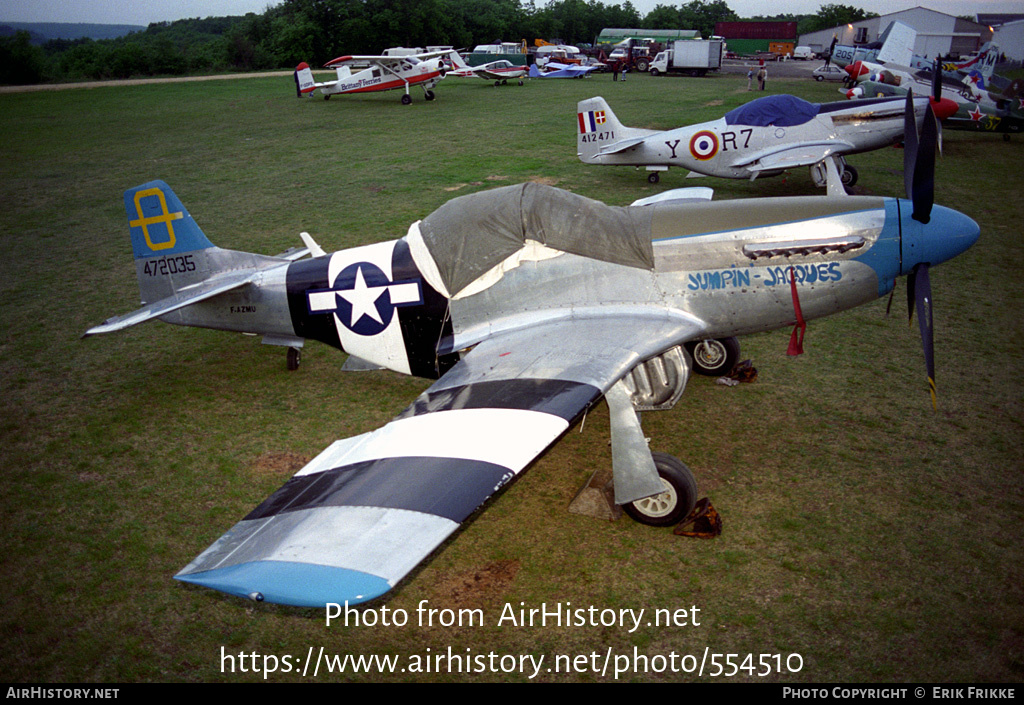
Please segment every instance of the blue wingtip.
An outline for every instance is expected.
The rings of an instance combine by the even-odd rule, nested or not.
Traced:
[[[196,573],[175,575],[175,579],[207,587],[244,598],[273,603],[303,607],[323,607],[331,603],[355,605],[379,597],[393,587],[383,578],[358,571],[322,565],[279,561],[257,561]]]

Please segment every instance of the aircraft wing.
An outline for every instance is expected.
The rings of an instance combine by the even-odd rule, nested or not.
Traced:
[[[436,51],[415,54],[398,56],[386,55],[349,55],[338,57],[325,64],[325,68],[333,68],[344,65],[362,65],[366,64],[395,65],[411,58],[421,60],[450,54],[453,50],[440,50]]]
[[[763,171],[773,171],[811,165],[818,163],[827,157],[847,153],[854,150],[854,145],[846,141],[834,140],[824,140],[791,144],[780,148],[747,155],[740,161],[733,164],[734,167],[745,167],[754,175]]]
[[[179,290],[176,294],[148,304],[133,312],[111,318],[101,324],[86,331],[83,337],[114,332],[165,315],[174,311],[249,284],[256,278],[263,275],[265,270],[256,270],[248,269],[238,273],[212,278],[194,286]]]
[[[561,319],[494,335],[478,344],[393,421],[378,430],[335,442],[174,577],[180,580],[259,600],[306,607],[365,602],[386,593],[452,534],[488,498],[532,463],[637,363],[672,346],[698,336],[705,326],[683,314],[654,316],[633,311],[589,316],[576,311]]]
[[[525,66],[519,71],[507,71],[503,73],[494,71],[484,68],[477,68],[472,72],[478,77],[489,80],[499,80],[520,77],[518,76],[526,75],[527,71]]]

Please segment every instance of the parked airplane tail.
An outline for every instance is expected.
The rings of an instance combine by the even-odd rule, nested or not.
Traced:
[[[284,259],[222,249],[213,245],[169,186],[162,181],[152,181],[125,191],[124,200],[141,299],[144,307],[129,314],[112,318],[86,332],[86,336],[116,331],[155,318],[159,318],[189,306],[251,283],[262,269],[288,261]],[[187,325],[206,325],[202,320]]]
[[[218,250],[207,237],[173,191],[165,182],[156,180],[128,189],[123,196],[142,302],[147,303],[169,296],[184,288],[191,287],[217,270],[211,265],[209,255]]]
[[[981,53],[984,57],[982,61],[981,70],[982,76],[987,80],[991,79],[994,73],[995,67],[1000,57],[1000,51],[998,46],[993,43],[989,42],[982,49]]]
[[[578,102],[577,107],[577,146],[579,158],[586,163],[596,163],[600,154],[609,152],[607,148],[652,134],[652,131],[627,127],[622,124],[602,97],[596,97]]]
[[[310,67],[306,62],[302,62],[295,68],[294,77],[296,83],[297,97],[301,98],[305,94],[311,94],[315,89],[315,82]]]
[[[448,57],[453,70],[469,70],[471,68],[465,61],[457,51],[450,51]]]

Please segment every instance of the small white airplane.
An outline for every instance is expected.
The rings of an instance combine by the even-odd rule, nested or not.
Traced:
[[[494,81],[494,86],[505,85],[509,79],[518,79],[518,85],[524,85],[523,78],[529,75],[529,68],[524,65],[516,65],[507,60],[498,60],[477,66],[469,66],[457,52],[451,52],[450,57],[452,68],[447,75],[461,78],[470,77],[477,77],[487,80]]]
[[[920,142],[907,138],[906,199],[841,195],[722,201],[661,197],[646,205],[615,207],[534,182],[456,197],[410,227],[405,237],[327,254],[305,235],[307,250],[268,257],[213,246],[169,186],[157,180],[128,190],[123,197],[144,308],[89,329],[85,335],[108,333],[153,319],[184,325],[263,334],[277,342],[317,339],[374,365],[435,380],[406,410],[382,428],[335,442],[180,571],[175,578],[253,600],[309,607],[367,602],[391,590],[497,491],[518,476],[604,397],[609,406],[615,503],[643,523],[665,527],[682,521],[697,501],[696,480],[675,457],[650,451],[637,411],[672,408],[700,357],[690,357],[686,345],[798,325],[887,296],[900,276],[906,276],[921,327],[930,389],[935,390],[930,269],[970,248],[980,229],[967,215],[933,204],[934,119],[926,119]]]
[[[815,185],[827,187],[829,195],[838,195],[858,180],[855,168],[846,164],[844,156],[889,146],[903,139],[905,124],[905,100],[898,98],[815,104],[790,95],[770,95],[739,106],[717,120],[665,131],[626,127],[621,123],[603,98],[595,97],[577,103],[577,156],[586,164],[645,166],[649,183],[659,182],[659,173],[675,166],[690,169],[690,175],[752,180],[760,176],[773,176],[795,167],[808,166]],[[930,100],[922,96],[913,102],[916,119],[920,125]],[[940,119],[956,106],[942,106],[934,108]]]
[[[294,73],[298,97],[311,94],[318,89],[327,101],[334,94],[351,94],[404,89],[401,103],[407,105],[413,102],[408,89],[413,85],[422,86],[426,100],[433,100],[435,96],[432,89],[445,75],[447,69],[442,56],[456,53],[446,50],[403,56],[373,55],[355,55],[338,57],[325,64],[325,68],[336,68],[337,76],[335,81],[316,82],[308,64],[304,62],[298,65]],[[353,73],[353,68],[361,69]]]

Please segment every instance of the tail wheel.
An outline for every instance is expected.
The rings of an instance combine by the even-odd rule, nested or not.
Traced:
[[[665,489],[662,493],[627,504],[623,505],[623,509],[631,518],[640,523],[652,526],[668,526],[678,523],[691,512],[697,501],[697,488],[696,481],[691,471],[677,458],[668,454],[657,452],[651,452],[654,463]]]
[[[651,172],[647,178],[648,182],[652,184],[657,184],[660,180],[660,176],[658,172]]]

